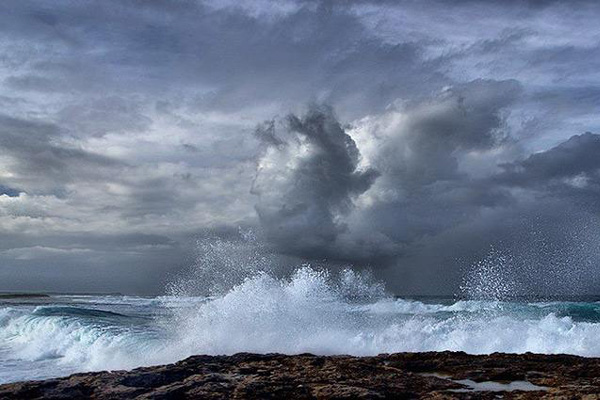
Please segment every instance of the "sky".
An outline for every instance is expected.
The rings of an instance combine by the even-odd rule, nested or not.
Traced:
[[[172,277],[199,261],[205,241],[217,238],[244,246],[250,232],[260,253],[280,257],[286,265],[305,263],[341,265],[370,270],[394,293],[453,294],[464,282],[465,274],[482,272],[476,268],[505,268],[525,292],[599,292],[600,183],[600,4],[594,1],[277,1],[181,0],[31,1],[9,0],[0,2],[0,290],[159,294]]]

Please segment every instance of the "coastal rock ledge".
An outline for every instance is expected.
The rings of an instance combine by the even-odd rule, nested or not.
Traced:
[[[470,355],[460,352],[386,354],[372,357],[296,355],[291,356],[276,354],[263,355],[242,353],[231,356],[194,356],[174,364],[140,368],[129,371],[82,373],[63,378],[0,385],[0,399],[256,399],[460,399],[600,399],[600,359],[564,355],[512,354]]]

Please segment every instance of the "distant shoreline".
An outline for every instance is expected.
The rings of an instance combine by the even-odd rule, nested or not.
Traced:
[[[44,293],[0,293],[0,299],[5,299],[26,298],[47,298],[51,297],[51,295]]]
[[[45,298],[56,296],[127,296],[119,292],[114,293],[99,293],[77,292],[16,292],[0,291],[0,299],[7,298],[34,298],[38,297]],[[146,296],[130,295],[136,297],[156,297],[154,296]]]
[[[579,398],[600,393],[600,358],[588,358],[569,355],[511,354],[470,355],[462,352],[435,352],[383,354],[373,357],[294,355],[241,353],[231,356],[194,356],[173,364],[139,368],[129,371],[81,373],[62,378],[0,385],[0,398],[8,400],[19,399],[69,398],[116,399],[155,398],[209,398],[213,399],[246,398],[326,399],[341,398],[353,399],[422,398],[462,399],[467,398],[493,398],[509,392],[512,399]]]

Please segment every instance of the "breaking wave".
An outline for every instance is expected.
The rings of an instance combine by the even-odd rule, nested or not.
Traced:
[[[16,306],[0,308],[0,382],[28,379],[38,379],[81,371],[128,368],[144,365],[172,362],[193,354],[229,354],[239,352],[261,352],[373,355],[377,353],[458,350],[472,353],[509,352],[568,353],[589,356],[600,356],[600,303],[558,302],[534,303],[493,300],[421,300],[399,299],[386,295],[381,286],[350,270],[335,274],[305,266],[286,279],[278,278],[267,272],[258,272],[222,294],[209,297],[164,297],[149,298],[94,296],[69,300],[69,305]]]

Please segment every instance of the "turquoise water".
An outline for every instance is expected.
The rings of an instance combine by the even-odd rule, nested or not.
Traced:
[[[380,289],[358,281],[351,272],[334,282],[327,275],[309,268],[301,268],[289,279],[277,279],[267,274],[258,274],[218,296],[204,297],[161,296],[157,297],[74,295],[55,295],[37,298],[0,298],[0,383],[60,376],[83,371],[124,369],[139,366],[173,362],[193,354],[229,354],[242,351],[261,352],[373,355],[378,353],[459,350],[471,353],[511,352],[566,353],[588,356],[600,356],[600,303],[593,298],[539,300],[458,300],[450,298],[397,298],[385,294]]]

